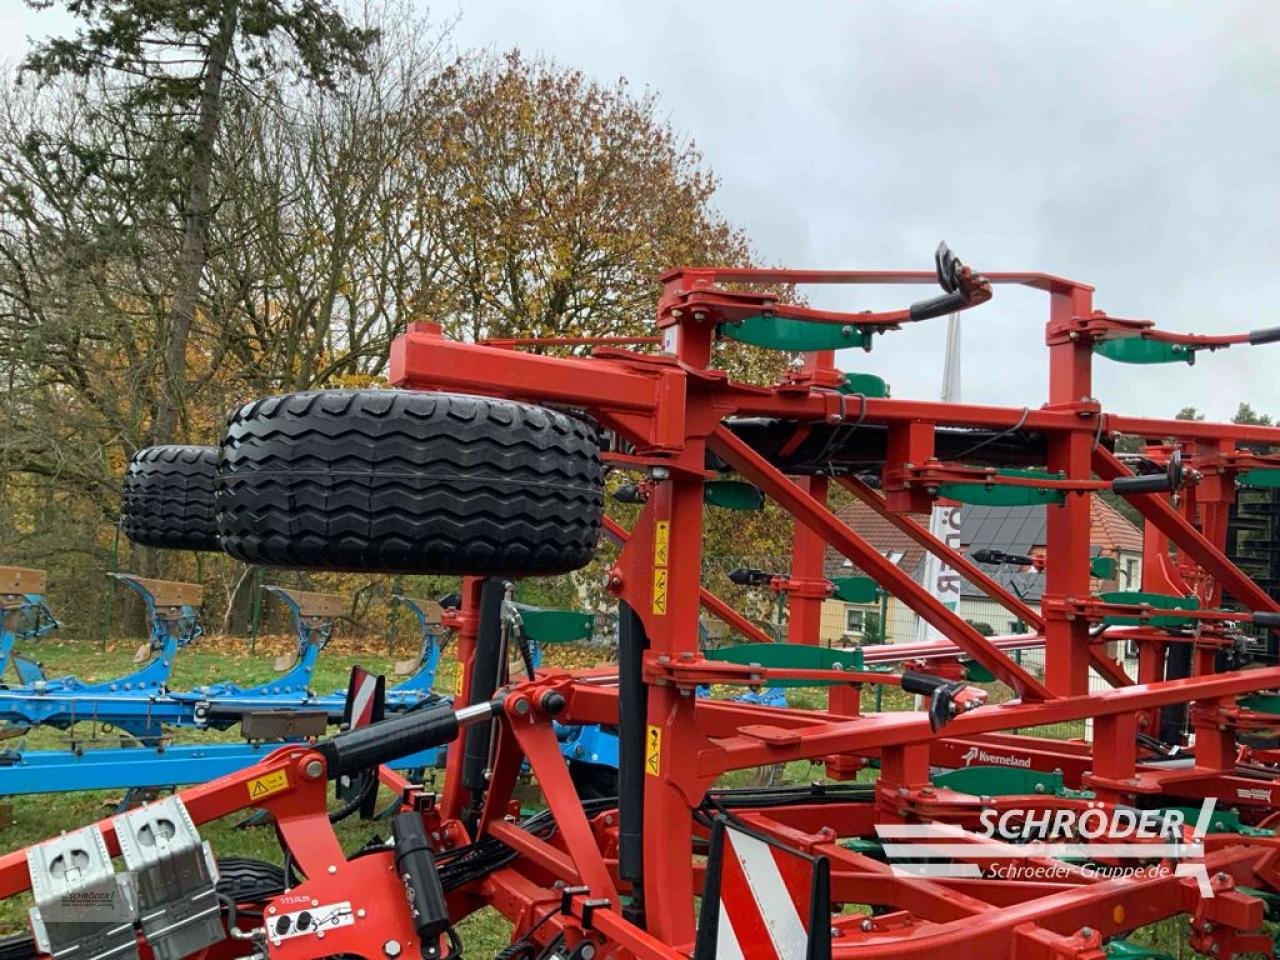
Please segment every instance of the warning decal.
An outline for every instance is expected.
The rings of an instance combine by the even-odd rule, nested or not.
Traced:
[[[668,571],[664,568],[655,568],[653,586],[653,613],[661,615],[666,614],[668,584]]]
[[[655,529],[654,566],[666,567],[669,563],[669,544],[670,522],[665,520],[656,522]]]
[[[259,800],[285,790],[290,786],[286,771],[280,770],[265,775],[249,781],[247,785],[250,800]]]
[[[647,775],[658,776],[660,767],[662,747],[662,731],[660,727],[655,725],[647,725],[645,766]]]
[[[670,521],[662,520],[655,523],[654,554],[654,568],[652,594],[652,610],[655,615],[665,615],[667,607]]]

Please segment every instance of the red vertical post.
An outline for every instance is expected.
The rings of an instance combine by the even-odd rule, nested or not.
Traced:
[[[457,671],[454,687],[454,707],[470,705],[470,681],[479,621],[480,596],[484,577],[469,576],[462,579],[459,618],[454,648]],[[461,818],[467,792],[462,786],[463,751],[461,738],[447,751],[443,793],[441,800],[441,816],[448,821]]]
[[[1050,295],[1049,343],[1050,361],[1049,407],[1076,408],[1093,403],[1091,378],[1092,348],[1088,338],[1073,339],[1066,331],[1074,317],[1089,317],[1092,311],[1091,292],[1085,287],[1055,287]],[[1089,493],[1068,493],[1064,505],[1046,507],[1046,538],[1045,599],[1090,596],[1090,542],[1091,509]],[[1046,622],[1045,685],[1058,695],[1082,695],[1088,691],[1089,661],[1088,622],[1083,618],[1048,617]],[[1098,413],[1081,417],[1079,430],[1051,432],[1048,439],[1048,468],[1072,479],[1086,480],[1092,477],[1091,457]]]
[[[1105,781],[1128,782],[1136,775],[1136,748],[1137,718],[1133,712],[1096,718],[1094,722],[1093,772],[1095,776]],[[1119,801],[1119,797],[1111,797],[1112,801]]]
[[[695,934],[693,874],[689,867],[693,849],[693,821],[688,799],[676,785],[686,776],[697,752],[690,748],[702,739],[694,718],[694,690],[650,683],[647,694],[643,851],[645,907],[649,932],[665,943],[692,943]],[[697,655],[700,596],[696,588],[702,578],[704,479],[700,470],[673,469],[666,477],[656,477],[655,494],[638,522],[651,527],[639,538],[652,544],[647,567],[644,554],[634,552],[626,577],[650,586],[628,594],[645,625],[649,638],[648,658],[686,659]],[[705,367],[710,359],[712,329],[695,316],[682,321],[667,342],[690,367]],[[683,463],[702,465],[705,457],[705,440],[686,436]]]
[[[793,588],[788,594],[788,621],[787,638],[789,643],[815,645],[820,642],[822,609],[826,594],[825,561],[826,545],[822,538],[797,520],[794,527],[790,580]],[[821,504],[826,505],[830,482],[824,475],[798,479],[796,484]]]
[[[1195,736],[1195,765],[1197,769],[1217,772],[1234,770],[1236,759],[1235,732],[1228,726],[1220,722],[1221,701],[1205,700],[1196,703],[1192,713]]]
[[[788,595],[788,625],[787,638],[790,643],[816,645],[820,642],[822,605],[826,597],[825,558],[826,544],[816,533],[797,521],[794,526],[791,569],[789,577],[792,587]],[[807,354],[801,374],[820,382],[834,376],[834,350]],[[797,484],[812,497],[825,505],[829,491],[829,479],[825,475],[797,479]]]

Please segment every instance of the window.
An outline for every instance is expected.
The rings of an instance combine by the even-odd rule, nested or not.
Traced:
[[[1128,558],[1125,562],[1125,581],[1123,586],[1130,590],[1136,590],[1140,587],[1138,573],[1138,562],[1136,558]]]
[[[862,636],[864,628],[864,610],[849,606],[845,611],[845,633],[851,635]]]

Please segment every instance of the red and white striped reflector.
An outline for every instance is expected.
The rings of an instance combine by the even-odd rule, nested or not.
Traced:
[[[831,955],[829,862],[824,857],[812,857],[720,815],[713,825],[701,914],[694,960],[827,960]]]
[[[344,721],[350,730],[366,726],[383,718],[384,686],[385,682],[382,676],[373,674],[355,665],[351,672],[344,713]]]

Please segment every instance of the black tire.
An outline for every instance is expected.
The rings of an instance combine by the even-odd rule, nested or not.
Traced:
[[[595,552],[603,507],[602,467],[595,429],[578,419],[540,407],[496,399],[426,392],[366,390],[303,393],[265,399],[243,406],[230,417],[219,464],[216,502],[223,549],[248,563],[353,571],[465,574],[557,574],[583,567]]]
[[[127,538],[135,544],[170,549],[221,551],[217,528],[214,500],[214,489],[218,451],[216,447],[177,445],[161,445],[142,449],[131,458],[124,480],[121,503],[121,527]]]
[[[618,770],[613,767],[578,760],[570,759],[568,765],[570,776],[580,800],[585,801],[618,798]]]
[[[29,934],[19,934],[0,938],[0,960],[34,960],[38,956],[33,937]]]
[[[268,899],[282,893],[285,888],[285,874],[282,866],[249,857],[230,856],[217,859],[219,878],[217,885],[218,892],[237,903],[252,903]]]

